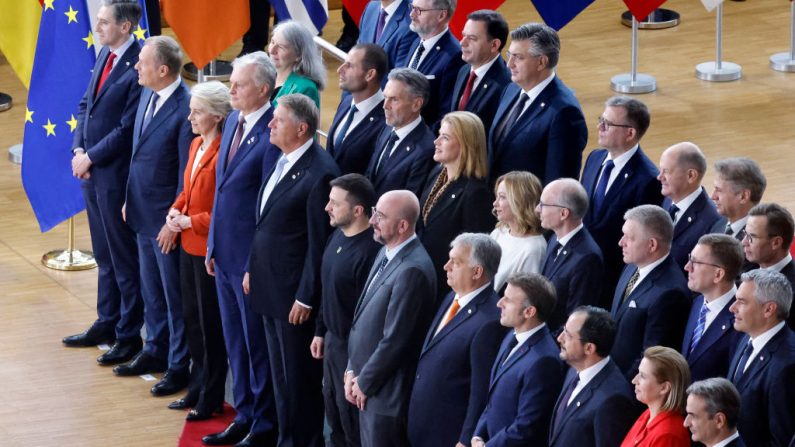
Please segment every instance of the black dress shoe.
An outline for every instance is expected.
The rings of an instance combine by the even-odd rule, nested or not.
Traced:
[[[165,396],[174,394],[182,390],[187,387],[189,380],[189,375],[188,371],[180,372],[169,369],[158,383],[153,386],[150,391],[153,396]]]
[[[101,326],[99,324],[95,323],[85,331],[79,334],[71,335],[63,338],[62,343],[68,347],[92,347],[100,344],[113,343],[115,339],[114,329]]]
[[[168,408],[174,410],[185,410],[194,407],[196,404],[196,399],[190,398],[187,396],[176,400],[167,405]]]
[[[262,433],[249,433],[241,442],[237,443],[234,447],[267,447],[276,446],[277,440],[274,432],[272,431]]]
[[[97,358],[97,362],[101,365],[108,366],[126,362],[130,360],[142,350],[142,340],[138,337],[125,340],[117,340],[113,345],[110,350],[106,352]]]
[[[216,446],[219,445],[229,445],[241,442],[245,438],[247,437],[251,425],[248,423],[239,423],[233,421],[225,430],[219,433],[211,434],[207,435],[202,438],[202,442],[206,445]]]
[[[206,420],[211,418],[216,414],[220,415],[223,414],[223,404],[213,410],[206,410],[198,408],[194,408],[189,411],[186,417],[186,421],[197,421]]]
[[[141,352],[135,356],[131,362],[114,367],[113,372],[119,376],[135,376],[152,373],[157,373],[167,371],[167,361],[157,359],[143,352]]]

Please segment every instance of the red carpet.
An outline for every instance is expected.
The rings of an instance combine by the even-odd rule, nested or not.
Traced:
[[[229,404],[225,403],[223,414],[204,421],[185,422],[182,433],[178,441],[178,447],[199,447],[204,446],[200,439],[207,434],[221,432],[232,422],[236,414],[234,410]]]

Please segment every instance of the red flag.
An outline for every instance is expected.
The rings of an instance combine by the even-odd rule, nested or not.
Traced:
[[[629,10],[638,21],[642,21],[646,19],[650,13],[662,5],[667,0],[623,0]]]
[[[483,9],[488,9],[495,10],[504,3],[504,0],[460,0],[457,5],[452,19],[449,25],[451,32],[459,39],[461,38],[463,28],[467,20],[467,16],[472,12]]]
[[[361,20],[361,17],[365,8],[369,1],[370,0],[342,0],[343,5],[358,26]]]

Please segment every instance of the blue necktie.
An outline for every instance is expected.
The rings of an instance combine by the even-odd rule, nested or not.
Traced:
[[[615,165],[612,160],[607,160],[603,167],[601,175],[592,200],[593,210],[597,213],[600,209],[605,197],[608,183],[610,175]]]
[[[261,214],[271,194],[275,188],[280,179],[284,169],[284,166],[288,163],[288,159],[283,155],[282,155],[279,160],[273,173],[270,177],[263,191],[260,208],[260,214]]]
[[[398,139],[397,133],[393,130],[378,159],[374,174],[376,178],[383,167],[389,159],[394,146]]]
[[[741,356],[734,372],[732,381],[735,385],[738,384],[742,377],[743,377],[745,366],[753,351],[753,346],[750,338],[743,350]]]
[[[342,143],[353,121],[355,114],[358,110],[354,104],[352,104],[349,111],[348,116],[341,129],[337,132],[336,137],[334,140],[334,146],[335,151]]]
[[[703,336],[705,329],[706,317],[709,311],[705,300],[702,305],[696,327],[694,328],[689,349],[689,353],[691,354]]]
[[[676,217],[677,213],[681,210],[675,205],[673,204],[669,207],[668,212],[672,220],[672,222],[676,223]]]
[[[501,142],[518,120],[521,115],[528,100],[529,96],[523,92],[521,92],[516,102],[509,115],[503,120],[498,129],[497,136],[494,141],[497,142]]]
[[[143,133],[151,121],[155,112],[155,111],[159,97],[157,93],[153,93],[150,99],[150,103],[143,121],[141,129],[141,135]]]
[[[410,67],[412,69],[413,69],[417,70],[420,63],[420,60],[425,51],[425,47],[421,41],[420,43],[417,50],[416,51],[415,56],[411,62]]]
[[[570,400],[574,390],[579,382],[579,374],[577,374],[566,389],[565,393],[561,397],[558,407],[555,409],[555,413],[553,421],[553,433],[555,433],[559,430],[559,426],[563,415],[568,406],[568,401]]]
[[[369,292],[369,290],[372,285],[375,281],[383,272],[389,261],[389,260],[385,254],[384,256],[379,264],[379,266],[374,275],[372,279],[365,290],[365,293]]]

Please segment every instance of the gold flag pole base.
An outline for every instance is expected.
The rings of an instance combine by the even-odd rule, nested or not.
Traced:
[[[56,270],[65,271],[78,271],[91,269],[97,267],[97,265],[92,252],[78,250],[74,248],[74,217],[69,219],[68,226],[69,237],[68,238],[68,248],[64,250],[57,250],[51,251],[42,256],[41,262],[45,267]]]

